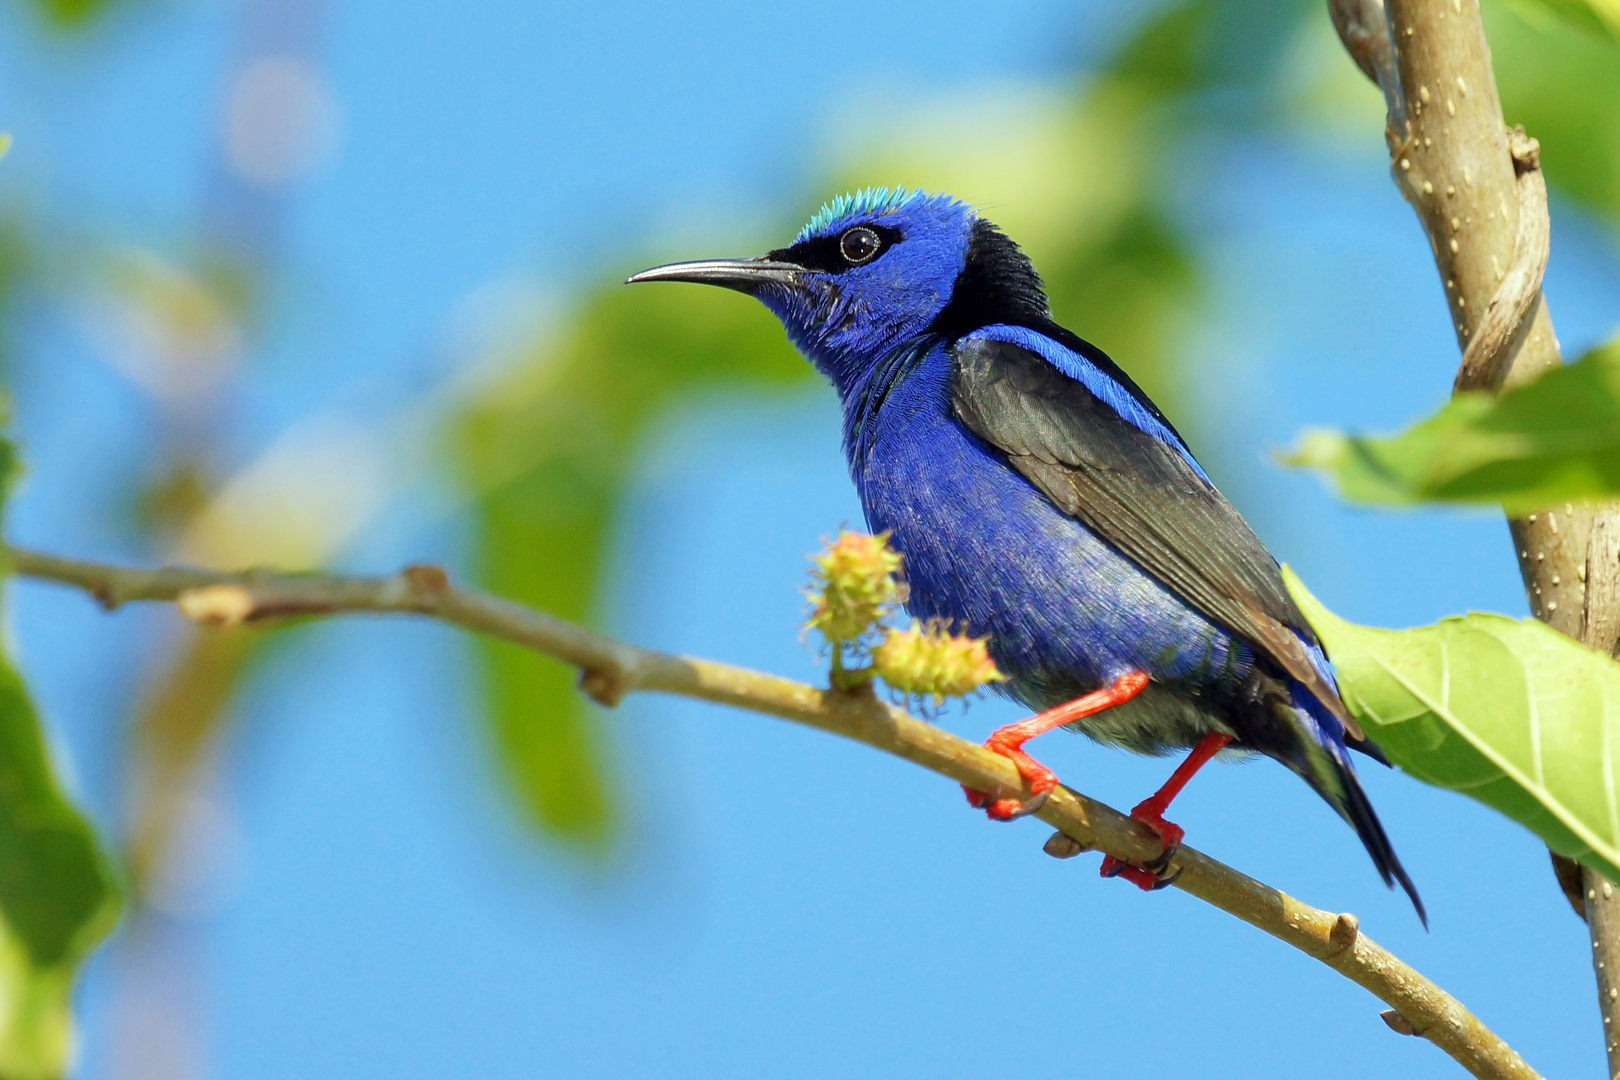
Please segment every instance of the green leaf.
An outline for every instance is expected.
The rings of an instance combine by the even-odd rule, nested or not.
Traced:
[[[1551,13],[1588,33],[1594,34],[1616,45],[1620,45],[1620,0],[1519,0],[1521,5],[1534,7]]]
[[[70,1044],[70,995],[76,965],[113,925],[120,904],[114,876],[86,819],[66,798],[54,776],[40,722],[19,675],[6,657],[0,654],[0,1075],[10,1080],[60,1077],[67,1069]],[[0,489],[7,485],[16,465],[10,443],[0,443]]]
[[[1184,100],[1207,89],[1212,81],[1211,55],[1217,20],[1235,14],[1229,10],[1217,10],[1217,5],[1209,0],[1181,0],[1154,11],[1111,58],[1101,73],[1104,78],[1130,84],[1150,98],[1168,101]]]
[[[1283,573],[1291,592],[1333,660],[1346,703],[1366,731],[1396,765],[1424,782],[1473,797],[1530,829],[1554,851],[1580,861],[1620,882],[1620,693],[1620,665],[1537,622],[1479,613],[1441,620],[1437,625],[1399,631],[1358,626],[1332,615],[1286,566]]]
[[[1308,430],[1296,452],[1281,458],[1285,463],[1318,469],[1334,480],[1345,499],[1383,505],[1409,505],[1424,502],[1499,503],[1510,513],[1527,513],[1561,502],[1620,494],[1620,338],[1565,367],[1552,370],[1526,386],[1511,389],[1496,398],[1480,393],[1459,394],[1432,416],[1399,435],[1381,438],[1352,435],[1330,430]]]
[[[613,822],[606,765],[593,722],[576,689],[574,671],[507,642],[480,641],[488,694],[487,715],[498,756],[529,818],[547,832],[580,848],[598,849],[608,840]],[[573,484],[567,460],[541,467],[484,499],[478,509],[484,577],[491,590],[544,609],[582,619],[591,612],[605,538],[611,492],[601,485]]]
[[[454,448],[464,483],[473,494],[480,578],[495,592],[575,620],[590,620],[598,598],[604,547],[637,449],[651,423],[676,399],[724,385],[783,386],[806,384],[814,373],[790,348],[776,320],[762,307],[723,290],[668,286],[623,287],[616,281],[595,295],[568,333],[538,337],[519,356],[506,377],[471,403],[457,423]],[[578,694],[570,668],[509,644],[481,641],[493,743],[529,817],[544,831],[583,850],[599,849],[611,838],[612,784],[591,712]]]
[[[49,24],[61,29],[68,30],[84,28],[114,4],[117,0],[32,0],[31,5],[39,16]]]
[[[1620,216],[1620,123],[1620,66],[1610,20],[1604,33],[1592,33],[1550,13],[1546,5],[1525,0],[1486,0],[1483,6],[1494,66],[1507,123],[1523,125],[1541,143],[1541,158],[1549,185],[1558,193],[1612,219]],[[1591,13],[1597,9],[1576,0],[1566,0],[1570,11]],[[1604,8],[1612,13],[1618,0],[1605,0]]]

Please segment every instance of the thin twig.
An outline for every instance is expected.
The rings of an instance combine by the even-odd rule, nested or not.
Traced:
[[[174,601],[186,616],[208,625],[232,625],[281,616],[359,612],[420,614],[519,644],[580,668],[583,692],[610,706],[632,691],[658,691],[706,700],[783,718],[866,743],[981,791],[1010,795],[1022,791],[1022,782],[1009,760],[879,701],[869,687],[847,691],[826,690],[726,664],[635,648],[506,599],[453,585],[438,566],[413,566],[389,577],[286,575],[265,571],[227,573],[172,567],[155,570],[129,569],[12,548],[9,555],[15,573],[78,587],[111,609],[132,601]],[[1170,860],[1175,886],[1279,938],[1362,986],[1392,1007],[1384,1016],[1394,1030],[1428,1038],[1479,1078],[1529,1080],[1537,1076],[1517,1054],[1450,995],[1360,932],[1355,916],[1318,910],[1184,845]],[[1049,844],[1048,851],[1060,857],[1094,849],[1137,864],[1159,855],[1159,837],[1117,810],[1060,786],[1036,815],[1070,839]]]

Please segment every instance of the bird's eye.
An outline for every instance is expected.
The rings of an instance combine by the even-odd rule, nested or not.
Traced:
[[[868,262],[877,255],[881,247],[880,237],[871,229],[859,226],[845,231],[840,238],[840,251],[844,259],[852,265],[859,265]]]

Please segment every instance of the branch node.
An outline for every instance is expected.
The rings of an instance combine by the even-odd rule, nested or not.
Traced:
[[[232,584],[217,584],[181,591],[175,600],[182,615],[199,624],[219,628],[227,628],[239,625],[256,614],[257,604],[252,594],[243,586]]]
[[[413,564],[405,567],[401,572],[401,578],[409,595],[415,600],[434,601],[441,599],[450,589],[450,580],[448,574],[443,567],[432,564]]]
[[[597,703],[609,708],[616,707],[631,688],[631,681],[623,670],[610,671],[603,668],[591,668],[582,670],[578,684],[580,691]]]
[[[1341,913],[1336,918],[1329,932],[1329,942],[1332,947],[1327,957],[1335,956],[1353,947],[1359,935],[1359,922],[1356,916],[1350,913]]]
[[[1521,176],[1527,172],[1540,169],[1539,152],[1539,141],[1528,135],[1523,125],[1516,125],[1509,130],[1509,150],[1514,162],[1516,175]]]
[[[849,668],[835,667],[829,674],[829,690],[841,693],[851,693],[864,689],[871,689],[875,671],[873,667]]]
[[[1074,857],[1090,849],[1084,844],[1065,833],[1061,831],[1056,831],[1048,839],[1043,846],[1043,852],[1056,859],[1066,859]]]
[[[1391,1030],[1399,1034],[1409,1036],[1417,1036],[1421,1034],[1407,1018],[1394,1009],[1385,1009],[1380,1014],[1381,1018]]]
[[[827,692],[829,696],[845,699],[851,702],[881,704],[872,677],[873,671],[869,668],[847,670],[830,676]]]

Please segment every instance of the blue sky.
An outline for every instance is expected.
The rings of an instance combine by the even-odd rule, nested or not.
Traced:
[[[253,683],[221,767],[228,815],[198,910],[173,928],[204,1039],[205,1076],[786,1077],[935,1075],[1118,1076],[1167,1067],[1187,1076],[1388,1076],[1451,1068],[1430,1045],[1386,1032],[1375,1000],[1322,967],[1174,890],[1149,896],[1095,876],[1095,857],[1050,861],[1039,824],[989,825],[939,778],[812,731],[683,701],[635,698],[603,721],[633,787],[626,856],[607,871],[580,870],[522,834],[497,794],[472,715],[466,641],[436,625],[356,619],[292,634]],[[456,313],[488,282],[530,276],[563,293],[706,221],[728,236],[811,209],[827,194],[806,189],[841,122],[870,100],[906,101],[1006,82],[1061,81],[1117,24],[1124,5],[908,3],[533,5],[488,0],[451,7],[353,2],[330,9],[324,57],[342,122],[334,157],[289,199],[283,297],[240,401],[243,457],[308,412],[334,403],[375,411],[444,375]],[[1524,613],[1504,525],[1491,513],[1378,514],[1348,509],[1267,457],[1308,422],[1390,429],[1442,399],[1456,354],[1424,241],[1387,178],[1376,131],[1333,151],[1260,134],[1186,149],[1176,199],[1210,267],[1212,287],[1187,348],[1197,447],[1275,550],[1344,616],[1401,626],[1472,608]],[[1319,906],[1359,913],[1364,929],[1453,991],[1549,1076],[1596,1069],[1601,1053],[1584,934],[1553,885],[1544,850],[1527,833],[1469,802],[1374,768],[1367,787],[1431,910],[1430,934],[1379,881],[1349,829],[1285,770],[1262,762],[1207,770],[1176,805],[1193,844]],[[718,397],[668,416],[652,437],[617,539],[606,621],[639,644],[704,654],[810,679],[816,664],[796,635],[805,552],[859,511],[844,475],[829,392],[783,398]],[[11,8],[0,20],[0,125],[18,137],[0,195],[90,235],[175,247],[200,199],[232,9],[193,2],[131,7],[87,42],[45,44]],[[73,553],[121,555],[126,544],[105,501],[127,475],[148,422],[138,395],[99,361],[72,317],[49,307],[30,313],[14,362],[17,417],[32,475],[10,525],[16,539]],[[118,709],[164,612],[99,615],[84,599],[25,583],[14,588],[13,636],[89,805],[113,813]],[[1558,207],[1547,292],[1568,353],[1604,336],[1620,311],[1620,272],[1602,231]],[[344,556],[371,570],[458,552],[458,532],[427,492],[410,498]],[[1038,754],[1090,795],[1131,806],[1170,768],[1054,734]],[[85,1076],[115,1076],[116,962],[100,961],[85,997]],[[983,701],[941,722],[976,738],[1016,713]]]

